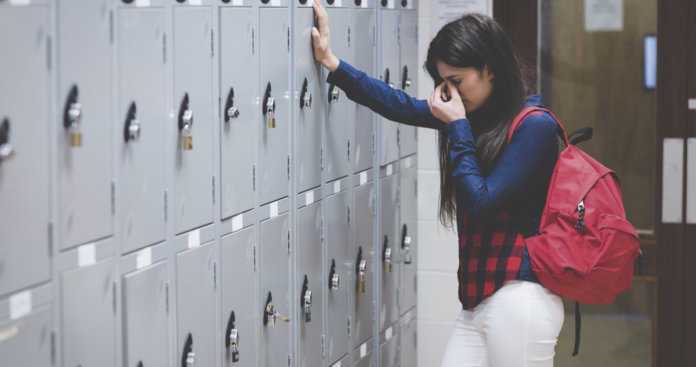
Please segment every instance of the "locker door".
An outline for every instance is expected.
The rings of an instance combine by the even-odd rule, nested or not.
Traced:
[[[259,127],[256,122],[258,118],[257,98],[258,94],[258,53],[254,39],[258,31],[253,8],[220,8],[220,93],[222,113],[220,134],[221,144],[221,165],[222,219],[226,218],[253,208],[255,201],[257,150]]]
[[[381,356],[381,362],[380,366],[399,366],[398,345],[399,345],[398,340],[398,326],[395,327],[397,328],[391,327],[386,331],[391,335],[387,340],[383,342],[380,348]],[[396,334],[392,334],[393,331]]]
[[[289,86],[290,76],[290,39],[290,19],[288,9],[284,8],[260,8],[260,39],[259,43],[260,51],[260,70],[259,109],[261,131],[260,135],[260,153],[259,157],[260,171],[259,183],[261,191],[260,196],[261,204],[265,204],[287,196],[288,192],[289,170],[289,135],[291,131],[290,120],[290,90]]]
[[[222,282],[222,313],[223,347],[224,351],[223,365],[240,367],[247,366],[257,366],[257,335],[259,315],[257,299],[257,288],[255,256],[256,246],[256,232],[254,226],[222,238],[222,258],[221,262]],[[235,333],[237,344],[235,348]]]
[[[289,322],[296,322],[300,320],[284,321],[280,318],[275,318],[268,314],[265,310],[273,310],[287,320],[290,314],[290,288],[291,284],[290,277],[290,243],[288,221],[288,214],[283,214],[260,224],[260,297],[259,308],[260,316],[258,322],[261,329],[261,343],[260,347],[261,359],[260,365],[265,367],[286,366],[290,357],[290,342],[291,328]]]
[[[44,309],[19,319],[0,322],[0,333],[3,337],[0,343],[0,355],[2,358],[3,366],[51,366],[51,342],[49,337],[51,330],[51,309]]]
[[[2,250],[0,256],[0,296],[49,279],[50,275],[48,238],[49,204],[48,126],[49,116],[49,71],[47,65],[48,8],[36,7],[13,8],[3,7],[0,11],[0,44],[4,45],[3,55],[0,59],[0,89],[0,200],[3,208],[0,212],[0,232],[2,236]]]
[[[401,325],[400,336],[400,355],[401,367],[417,367],[417,320],[414,312],[412,316],[413,318]]]
[[[297,242],[298,254],[298,271],[295,285],[297,292],[298,311],[296,315],[299,331],[298,345],[299,349],[298,365],[301,367],[324,366],[321,347],[322,341],[324,312],[322,308],[323,296],[326,291],[325,280],[322,274],[322,260],[321,221],[321,202],[316,202],[297,211],[298,221]],[[312,292],[310,297],[307,291]]]
[[[210,7],[174,7],[173,11],[174,17],[173,21],[174,33],[173,47],[174,81],[174,120],[176,141],[174,153],[175,161],[175,223],[176,234],[210,223],[213,219],[212,166],[212,133],[213,119],[212,72],[211,31],[212,23]],[[191,145],[186,141],[190,138]]]
[[[372,352],[367,352],[364,357],[361,358],[356,362],[354,364],[355,367],[370,367],[374,366],[374,364]]]
[[[214,366],[216,362],[216,345],[215,341],[216,331],[215,260],[214,243],[208,243],[196,248],[189,249],[177,254],[177,332],[178,338],[175,365],[183,364],[193,353],[194,366]]]
[[[352,275],[351,265],[353,260],[350,251],[350,213],[348,192],[344,191],[327,198],[326,211],[326,248],[327,254],[325,266],[327,270],[325,281],[328,287],[327,332],[327,361],[330,365],[342,358],[348,351],[349,337],[348,333],[349,291],[353,289],[349,281]]]
[[[391,85],[395,88],[399,87],[400,74],[399,69],[399,49],[398,38],[399,12],[391,10],[382,10],[379,14],[381,29],[380,42],[382,53],[378,71],[381,80]],[[381,148],[379,160],[381,165],[385,165],[398,159],[398,147],[397,134],[398,124],[385,118],[380,117],[381,122],[377,125],[381,131]]]
[[[116,357],[115,346],[115,324],[116,320],[115,299],[116,276],[113,271],[113,260],[99,262],[94,265],[69,271],[63,274],[61,278],[62,308],[62,322],[63,366],[115,366]]]
[[[326,132],[326,141],[325,148],[327,160],[326,165],[327,181],[332,181],[345,176],[349,173],[350,152],[351,152],[349,133],[353,110],[350,106],[354,103],[349,100],[337,86],[327,84],[325,98],[327,105]],[[352,55],[351,44],[350,14],[348,9],[336,8],[326,8],[330,20],[331,36],[331,45],[333,52],[337,55],[345,55],[349,57]]]
[[[326,104],[322,87],[324,83],[321,73],[321,65],[314,61],[312,48],[311,29],[314,23],[314,13],[311,7],[301,7],[295,8],[294,42],[295,77],[293,83],[295,92],[293,97],[295,121],[296,151],[295,160],[297,167],[296,192],[302,192],[321,185],[321,161],[322,128],[323,108]]]
[[[353,43],[352,49],[353,53],[352,59],[356,68],[366,73],[371,77],[375,77],[375,34],[376,30],[375,19],[375,14],[373,9],[354,9],[351,26]],[[354,127],[352,155],[353,165],[354,172],[359,172],[373,167],[374,131],[375,114],[368,108],[356,103],[350,104],[354,110]]]
[[[164,13],[163,8],[121,8],[118,14],[119,33],[118,48],[118,118],[116,122],[119,170],[118,191],[120,210],[119,230],[123,254],[163,240],[165,235],[165,157],[166,109],[164,85],[165,81],[165,71],[163,55]]]
[[[165,262],[161,262],[123,276],[123,313],[124,359],[128,366],[136,366],[141,363],[145,366],[156,366],[173,365],[168,362],[168,338],[169,334],[168,325],[167,286],[167,267]]]
[[[419,69],[418,64],[418,15],[417,10],[409,9],[404,10],[400,10],[400,28],[399,32],[400,36],[400,83],[399,88],[415,97],[418,95],[418,73]],[[417,128],[415,127],[401,124],[399,128],[400,153],[402,157],[415,153],[417,149]]]
[[[111,202],[112,166],[113,162],[111,118],[112,114],[111,98],[113,90],[111,74],[110,0],[66,0],[57,5],[57,55],[59,114],[58,141],[59,205],[61,248],[65,249],[111,235],[113,230]]]
[[[415,164],[416,157],[412,156],[404,159],[407,163],[400,173],[400,203],[401,221],[399,242],[400,276],[400,313],[403,314],[407,311],[416,306],[417,298],[416,286],[417,268],[417,211],[417,170]]]
[[[367,341],[373,334],[372,306],[375,292],[373,279],[375,269],[373,237],[374,233],[374,221],[375,199],[373,182],[355,188],[355,247],[353,253],[355,257],[355,283],[349,287],[355,295],[355,300],[352,324],[352,345],[359,345]],[[360,287],[361,277],[365,286]],[[364,261],[363,265],[361,268],[361,261]]]
[[[397,319],[398,315],[397,295],[397,291],[399,279],[398,248],[400,242],[398,224],[398,186],[397,175],[392,175],[382,179],[381,196],[381,206],[382,214],[381,218],[382,232],[378,246],[379,253],[377,261],[381,261],[381,280],[382,290],[379,310],[380,314],[380,326],[379,330],[383,330]]]

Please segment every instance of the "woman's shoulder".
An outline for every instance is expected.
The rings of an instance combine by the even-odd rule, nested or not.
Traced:
[[[512,137],[514,140],[516,136],[522,137],[531,136],[539,138],[540,137],[553,137],[557,135],[558,125],[554,117],[549,113],[545,111],[537,111],[529,115],[523,120],[513,133]]]

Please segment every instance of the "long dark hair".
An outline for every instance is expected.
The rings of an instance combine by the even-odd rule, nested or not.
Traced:
[[[493,73],[493,90],[484,104],[475,111],[467,113],[476,143],[477,159],[483,176],[489,175],[507,144],[507,134],[514,117],[524,105],[528,91],[527,85],[518,59],[508,38],[497,23],[489,17],[481,14],[468,14],[445,25],[430,43],[424,67],[433,79],[436,86],[443,81],[435,65],[439,61],[454,67],[472,67],[481,72],[487,66],[489,72]],[[456,193],[452,175],[453,169],[449,158],[450,144],[446,133],[439,131],[440,188],[439,218],[442,224],[450,228],[456,216]]]

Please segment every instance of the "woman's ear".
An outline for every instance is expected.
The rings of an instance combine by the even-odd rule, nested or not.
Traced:
[[[491,72],[490,71],[488,65],[486,64],[482,70],[482,72],[481,73],[483,78],[487,80],[491,80],[494,79],[495,75]]]

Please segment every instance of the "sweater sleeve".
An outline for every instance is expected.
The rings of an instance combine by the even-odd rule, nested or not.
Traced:
[[[377,79],[369,77],[366,73],[357,70],[341,59],[338,68],[329,74],[326,81],[341,88],[351,100],[362,105],[366,106],[375,112],[390,120],[409,125],[437,129],[442,129],[445,124],[433,116],[426,101],[417,99],[400,90],[396,89]]]
[[[516,130],[509,145],[505,149],[496,165],[487,178],[482,175],[476,156],[476,149],[469,121],[465,119],[456,120],[448,124],[444,129],[451,142],[450,159],[453,166],[453,175],[457,192],[459,205],[463,205],[468,214],[469,220],[473,222],[486,222],[492,220],[514,202],[539,183],[538,178],[548,174],[553,170],[558,154],[558,141],[556,133],[556,123],[549,114],[529,116]]]

